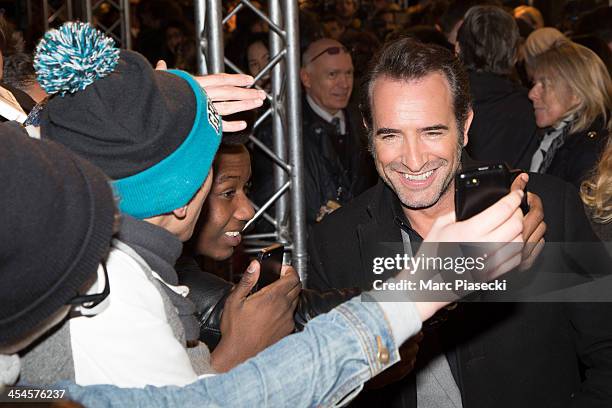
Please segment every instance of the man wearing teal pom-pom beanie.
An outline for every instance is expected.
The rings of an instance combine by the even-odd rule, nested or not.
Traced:
[[[189,288],[179,285],[173,266],[181,252],[182,242],[190,237],[211,183],[211,164],[221,139],[221,120],[212,103],[194,78],[183,71],[154,71],[141,54],[113,48],[112,41],[90,26],[82,23],[67,23],[58,30],[49,31],[37,47],[35,66],[40,84],[52,97],[43,111],[41,119],[41,136],[63,144],[100,167],[112,180],[123,217],[120,231],[107,260],[111,292],[107,308],[96,316],[72,319],[24,357],[22,379],[31,383],[48,384],[61,379],[74,380],[81,384],[109,383],[121,386],[180,385],[192,382],[200,375],[231,368],[245,358],[230,347],[231,358],[221,353],[229,347],[221,347],[210,358],[207,347],[198,341],[199,327],[194,315],[194,306],[186,297]],[[299,279],[292,269],[278,284],[277,290],[289,295],[282,301],[290,304],[299,291]],[[227,337],[226,342],[238,341]]]

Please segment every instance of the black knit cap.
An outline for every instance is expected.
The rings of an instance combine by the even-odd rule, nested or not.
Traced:
[[[121,179],[144,171],[172,153],[181,145],[193,126],[196,106],[194,93],[186,81],[171,73],[153,70],[149,63],[141,54],[121,49],[120,58],[114,71],[109,76],[95,80],[94,84],[81,91],[52,98],[43,111],[41,121],[41,133],[44,138],[58,141],[98,166],[113,180]]]
[[[107,178],[97,167],[78,157],[62,146],[53,142],[35,140],[28,137],[24,130],[13,122],[0,124],[0,209],[0,304],[0,344],[7,344],[18,340],[54,313],[82,290],[84,285],[95,277],[99,263],[107,255],[112,235],[115,210],[113,194]]]
[[[112,180],[121,211],[139,219],[144,219],[170,212],[187,204],[201,187],[208,174],[221,139],[221,120],[212,103],[195,78],[185,72],[177,70],[155,71],[143,56],[131,51],[117,49],[110,38],[87,24],[68,22],[58,29],[50,30],[37,45],[34,64],[38,81],[51,97],[41,115],[41,137],[61,143],[102,169]]]

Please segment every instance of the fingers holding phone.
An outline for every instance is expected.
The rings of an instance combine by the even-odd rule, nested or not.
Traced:
[[[300,292],[302,288],[301,281],[298,274],[292,266],[288,265],[283,265],[281,271],[280,275],[280,279],[288,280],[289,284],[294,284],[293,288],[288,292],[286,296],[292,303],[292,310],[294,311],[297,305]]]
[[[455,214],[450,213],[438,218],[434,223],[424,242],[442,243],[447,242],[449,246],[437,246],[438,250],[447,251],[451,253],[458,250],[462,253],[468,250],[472,258],[481,257],[486,258],[485,267],[481,271],[472,271],[472,279],[479,281],[488,281],[496,278],[517,266],[520,262],[523,245],[522,231],[523,227],[523,217],[520,205],[524,193],[520,190],[515,190],[507,194],[488,208],[464,221],[455,221]],[[458,246],[457,241],[461,241]],[[440,256],[439,252],[436,256]]]
[[[486,256],[486,268],[474,276],[475,280],[487,281],[492,280],[513,269],[520,264],[522,251],[524,246],[523,234],[523,214],[520,206],[525,193],[521,190],[514,190],[484,211],[465,221],[465,227],[480,234],[481,250]]]
[[[522,268],[527,265],[531,265],[541,250],[535,245],[543,236],[545,229],[543,222],[543,213],[540,198],[530,193],[525,193],[529,179],[528,174],[515,171],[510,172],[504,164],[495,164],[468,169],[458,174],[455,180],[456,193],[455,198],[457,219],[468,222],[481,233],[482,242],[487,242],[491,243],[488,250],[490,257],[489,262],[501,270],[505,270],[511,266],[516,266],[517,250],[521,250],[520,264]],[[516,201],[501,198],[509,192],[520,192],[520,209],[515,208]],[[498,219],[495,214],[500,214],[499,205],[508,206],[514,211],[503,211],[509,218]],[[522,243],[535,242],[527,247]],[[479,214],[483,214],[482,218],[474,217]]]
[[[261,266],[257,260],[253,260],[243,275],[240,282],[235,286],[225,303],[221,323],[221,329],[222,337],[212,356],[213,367],[219,372],[223,372],[248,359],[294,331],[294,321],[293,316],[301,286],[297,273],[290,267],[283,267],[280,272],[281,277],[274,282],[255,293],[249,294],[261,276]]]

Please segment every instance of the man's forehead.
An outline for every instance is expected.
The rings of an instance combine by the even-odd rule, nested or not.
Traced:
[[[305,61],[309,61],[315,56],[319,54],[332,47],[336,47],[343,48],[343,44],[336,40],[329,38],[324,38],[315,41],[308,46],[304,54]]]
[[[331,55],[327,53],[318,58],[313,63],[313,65],[319,68],[328,69],[353,69],[352,58],[348,52],[342,52],[338,54]]]
[[[380,115],[390,119],[397,114],[410,112],[409,117],[420,114],[427,116],[454,115],[454,109],[452,101],[452,96],[448,82],[443,74],[435,72],[422,77],[411,79],[402,79],[385,76],[377,78],[373,84],[371,96],[373,119]],[[398,116],[397,120],[402,120]],[[422,119],[427,120],[424,116]]]
[[[232,179],[238,179],[242,173],[250,171],[250,159],[247,153],[235,153],[229,154],[225,153],[219,157],[215,174],[215,181],[219,183]]]

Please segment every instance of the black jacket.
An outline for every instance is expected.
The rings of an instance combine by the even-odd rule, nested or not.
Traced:
[[[507,78],[493,74],[470,71],[469,75],[470,85],[473,102],[474,118],[468,134],[469,139],[466,149],[472,158],[485,162],[505,162],[512,168],[520,168],[528,170],[531,162],[531,158],[538,144],[536,133],[537,128],[532,104],[527,95],[527,90],[520,85]]]
[[[377,175],[371,157],[367,151],[365,135],[359,112],[351,105],[344,111],[347,131],[341,155],[338,154],[331,139],[337,138],[337,132],[333,125],[327,122],[315,113],[304,98],[302,102],[302,129],[304,172],[304,182],[307,224],[313,224],[321,206],[325,205],[328,200],[336,200],[342,205],[375,184]],[[274,192],[272,173],[274,164],[260,149],[255,148],[252,152],[253,186],[251,194],[253,200],[261,207]],[[271,123],[268,121],[255,132],[255,136],[271,149],[273,141]]]
[[[317,115],[310,107],[305,99],[302,104],[304,168],[304,182],[307,223],[314,223],[320,207],[326,204],[328,200],[334,200],[343,205],[375,183],[373,162],[366,148],[364,131],[359,114],[354,108],[344,109],[347,134],[338,155],[332,139],[339,137],[334,126]]]
[[[556,176],[574,185],[579,189],[581,183],[595,167],[605,147],[609,137],[609,133],[604,123],[603,118],[599,117],[588,129],[567,136],[565,142],[556,152],[554,158],[546,172],[548,174]]]
[[[440,328],[439,335],[453,374],[462,396],[463,408],[508,407],[612,407],[612,303],[461,303]],[[412,242],[415,233],[407,224],[396,196],[384,183],[380,183],[355,199],[352,203],[336,211],[314,227],[309,238],[308,286],[319,289],[356,285],[365,290],[372,288],[372,281],[379,278],[372,273],[373,256],[393,256],[385,251],[384,242],[401,242],[400,226],[409,232]],[[538,194],[544,203],[547,242],[596,241],[575,191],[569,184],[548,176],[531,174],[528,189]],[[358,406],[416,407],[415,377],[413,373],[402,381],[376,392],[366,392],[356,402]],[[601,256],[595,255],[580,259],[564,254],[561,276],[580,280],[597,269],[588,262]],[[427,332],[417,358],[417,366],[428,352]],[[537,265],[525,276],[535,276],[545,265]],[[569,248],[562,244],[562,252]]]

